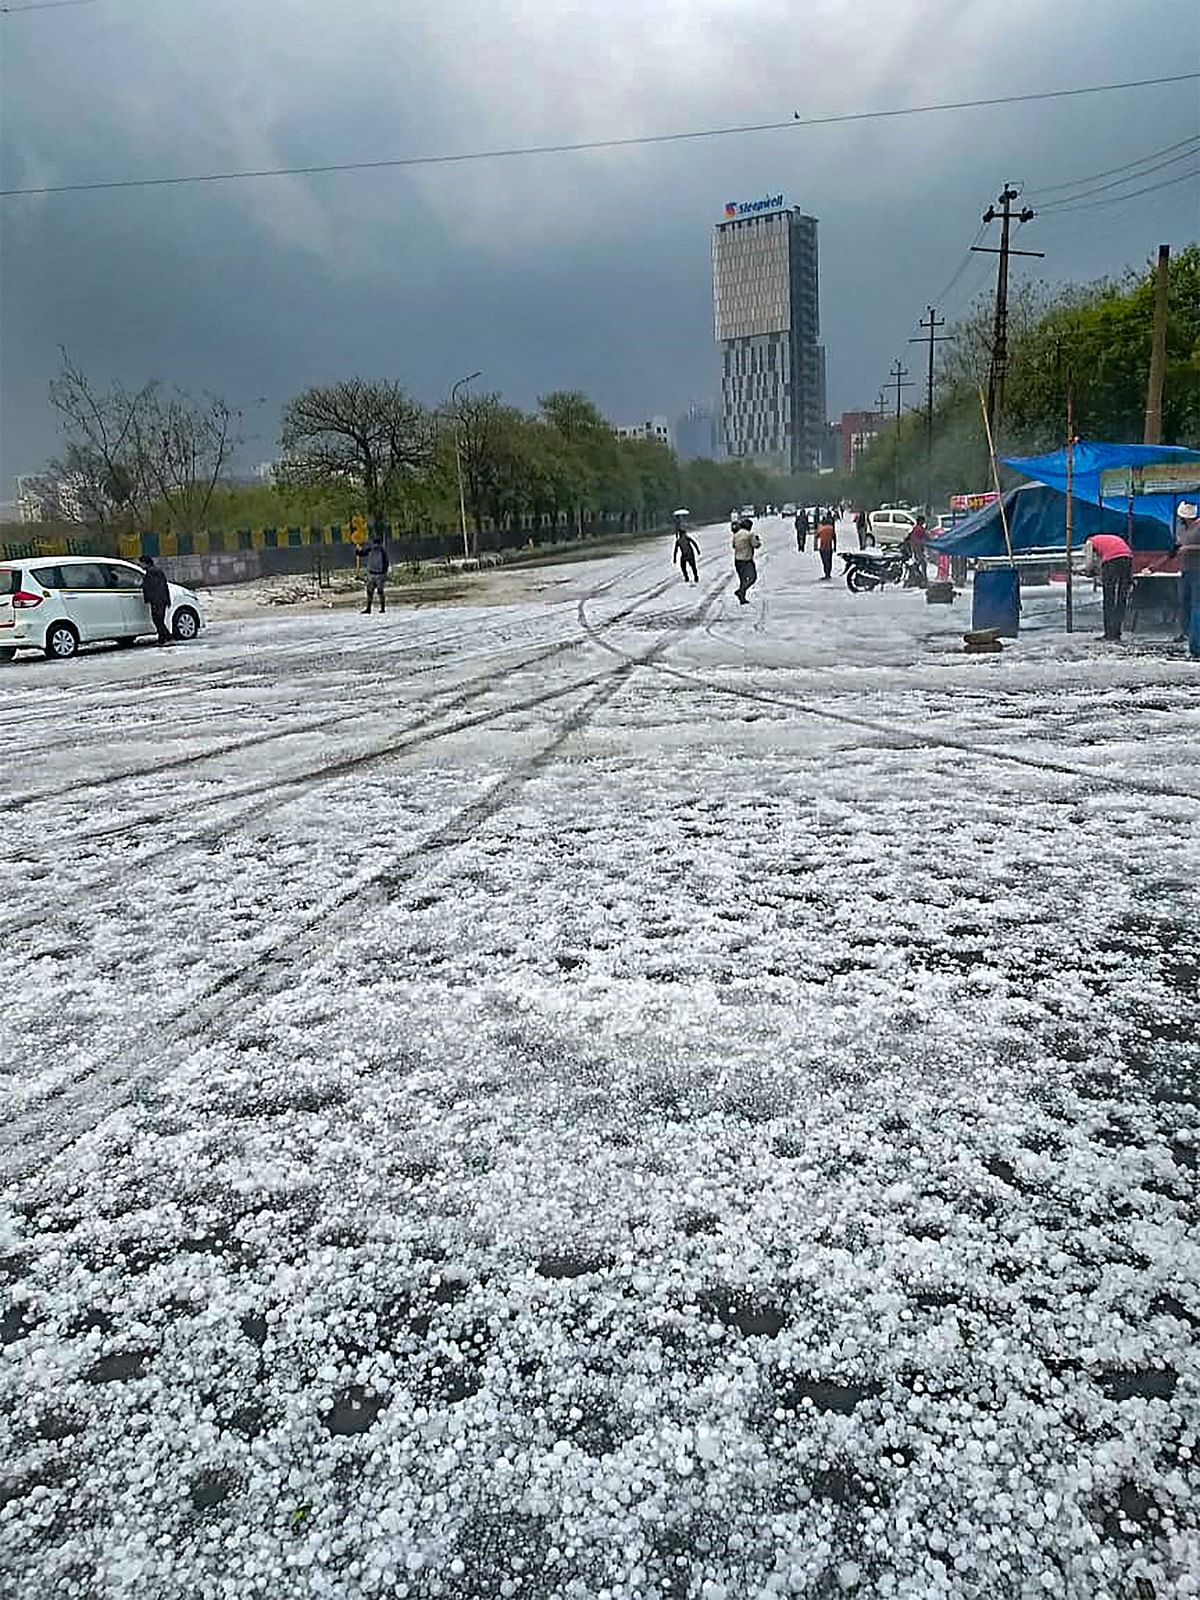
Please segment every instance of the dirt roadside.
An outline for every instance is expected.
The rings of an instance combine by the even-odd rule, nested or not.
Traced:
[[[553,604],[560,589],[565,604],[571,580],[555,570],[565,565],[633,552],[668,537],[659,532],[557,547],[543,547],[498,565],[434,575],[426,571],[414,576],[407,567],[396,567],[388,583],[388,603],[393,606],[417,607],[432,605],[506,606],[536,601]],[[232,620],[256,615],[267,609],[301,613],[354,608],[363,604],[363,584],[351,569],[332,574],[331,587],[321,588],[308,576],[281,576],[256,579],[246,583],[199,590],[208,620]]]

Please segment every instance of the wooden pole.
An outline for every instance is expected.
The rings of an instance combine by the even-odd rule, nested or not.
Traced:
[[[1144,427],[1144,443],[1151,446],[1162,442],[1162,405],[1166,358],[1166,339],[1169,298],[1169,269],[1170,245],[1159,245],[1156,277],[1153,332]]]
[[[1073,537],[1073,481],[1075,430],[1074,421],[1074,397],[1072,380],[1068,377],[1067,390],[1066,521],[1066,590],[1065,594],[1066,608],[1066,631],[1071,634],[1074,630],[1072,557]]]
[[[1004,537],[1009,561],[1015,566],[1007,515],[1000,484],[997,459],[988,407],[988,401],[981,386],[978,391],[984,421],[993,481],[997,496]]]

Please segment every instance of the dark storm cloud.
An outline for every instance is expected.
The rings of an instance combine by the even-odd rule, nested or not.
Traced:
[[[822,219],[823,331],[829,352],[830,410],[871,403],[889,363],[960,259],[984,207],[1007,178],[1043,185],[1117,165],[1195,129],[1195,85],[1138,94],[605,153],[387,172],[2,202],[3,474],[35,468],[54,445],[44,392],[61,342],[97,376],[139,382],[150,376],[220,391],[249,412],[249,459],[271,454],[279,403],[303,383],[360,372],[395,374],[430,402],[472,368],[524,405],[551,385],[581,384],[615,417],[676,409],[713,389],[709,233],[725,199],[780,191]],[[475,0],[403,7],[363,0],[352,11],[304,0],[97,1],[94,6],[3,19],[4,185],[374,158],[755,121],[1153,75],[1197,65],[1200,25],[1190,0],[995,6],[840,0],[797,7],[782,0],[669,0],[650,10],[629,0],[587,7],[533,0],[519,8]],[[1086,278],[1145,259],[1161,237],[1180,241],[1196,232],[1186,186],[1051,224],[1029,242],[1048,251],[1047,276]],[[982,256],[955,291],[960,300],[990,271]]]

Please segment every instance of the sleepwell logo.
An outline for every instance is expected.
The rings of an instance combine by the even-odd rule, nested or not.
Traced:
[[[726,221],[782,209],[784,205],[784,195],[780,194],[750,202],[726,202],[724,212]]]

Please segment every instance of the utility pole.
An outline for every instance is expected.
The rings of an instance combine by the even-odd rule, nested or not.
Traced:
[[[1170,245],[1161,244],[1158,252],[1152,345],[1144,426],[1144,442],[1147,446],[1160,444],[1162,431],[1162,403],[1166,358],[1166,340],[1169,294],[1169,269]]]
[[[1019,198],[1020,191],[1006,183],[998,199],[999,210],[993,205],[982,215],[984,224],[1001,219],[1001,240],[999,248],[972,245],[972,250],[981,253],[994,253],[999,255],[991,357],[989,368],[986,404],[988,426],[993,439],[997,438],[998,421],[1002,408],[1007,366],[1008,271],[1010,255],[1043,257],[1045,252],[1014,250],[1010,243],[1010,229],[1013,218],[1023,224],[1036,215],[1032,208],[1026,207],[1014,214],[1011,204]]]
[[[456,381],[452,387],[450,406],[454,424],[454,442],[460,515],[460,531],[465,561],[470,559],[470,543],[467,531],[464,482],[461,445],[461,419],[457,409],[458,399],[458,391],[483,374],[478,370]]]
[[[902,389],[914,386],[907,381],[908,369],[904,368],[897,357],[892,366],[888,386],[895,388],[894,471],[894,487],[893,502],[898,501],[900,484],[900,424],[902,409]]]
[[[1065,616],[1067,633],[1074,632],[1074,599],[1072,566],[1074,515],[1074,453],[1076,444],[1073,371],[1068,359],[1065,388],[1066,424],[1065,565]],[[1056,384],[1063,380],[1063,339],[1059,336],[1054,339]]]
[[[926,397],[926,476],[925,509],[927,518],[932,516],[933,502],[933,433],[935,344],[950,337],[937,334],[937,329],[945,326],[945,319],[937,317],[935,309],[932,305],[927,308],[928,320],[922,319],[918,325],[927,332],[927,337],[910,339],[909,343],[928,343],[928,353]]]
[[[1075,438],[1074,393],[1073,379],[1068,371],[1066,395],[1067,402],[1066,509],[1065,537],[1066,551],[1065,591],[1066,611],[1066,631],[1071,634],[1074,629],[1073,576],[1072,570],[1073,540],[1073,478]]]

